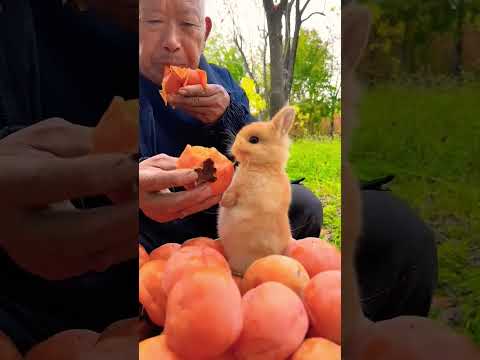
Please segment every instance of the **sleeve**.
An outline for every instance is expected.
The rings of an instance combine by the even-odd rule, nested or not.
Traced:
[[[228,71],[224,71],[230,84],[229,89],[226,89],[230,97],[230,103],[222,117],[214,125],[206,127],[210,141],[218,150],[224,154],[227,154],[229,148],[233,142],[237,133],[241,130],[242,127],[252,122],[257,121],[251,114],[250,111],[249,101],[244,90],[237,84],[235,82]]]

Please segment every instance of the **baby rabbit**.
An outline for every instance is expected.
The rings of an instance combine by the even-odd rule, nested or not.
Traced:
[[[288,134],[293,124],[295,116],[295,110],[291,107],[284,107],[268,122],[258,122],[247,125],[236,136],[231,152],[239,163],[231,184],[224,194],[220,203],[218,222],[218,233],[233,272],[239,275],[244,273],[249,265],[257,259],[273,254],[282,254],[292,239],[288,213],[291,201],[291,191],[290,182],[286,172],[286,167],[289,156],[289,148],[290,142]]]

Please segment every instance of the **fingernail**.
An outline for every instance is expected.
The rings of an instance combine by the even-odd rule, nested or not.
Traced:
[[[179,94],[183,96],[187,94],[187,91],[184,89],[179,89],[178,91],[178,95]]]

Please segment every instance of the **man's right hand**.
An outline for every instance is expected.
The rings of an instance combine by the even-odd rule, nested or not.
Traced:
[[[92,129],[72,124],[60,119],[49,119],[29,127],[0,140],[0,245],[17,264],[29,272],[50,280],[58,280],[80,275],[89,271],[102,271],[114,264],[133,258],[137,255],[138,223],[137,217],[138,203],[137,198],[111,206],[82,210],[74,208],[69,200],[106,194],[134,187],[138,174],[138,164],[124,154],[98,155],[89,155],[92,148]]]
[[[140,207],[145,215],[158,222],[168,222],[174,220],[183,218],[190,215],[207,209],[217,204],[221,200],[221,195],[213,196],[209,184],[205,184],[188,191],[174,192],[170,192],[168,188],[178,187],[193,184],[198,178],[197,173],[193,170],[184,169],[176,170],[176,166],[177,158],[171,157],[164,154],[160,154],[141,162],[139,170],[139,189]]]

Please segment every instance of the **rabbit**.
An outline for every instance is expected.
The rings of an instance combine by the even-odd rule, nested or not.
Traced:
[[[291,201],[291,186],[286,170],[290,144],[289,133],[293,125],[295,114],[294,107],[284,106],[269,122],[256,122],[243,127],[237,135],[231,149],[231,153],[239,163],[231,184],[221,198],[218,219],[218,234],[233,272],[237,275],[243,275],[249,265],[257,259],[273,254],[283,254],[292,239],[291,230],[288,214]]]

